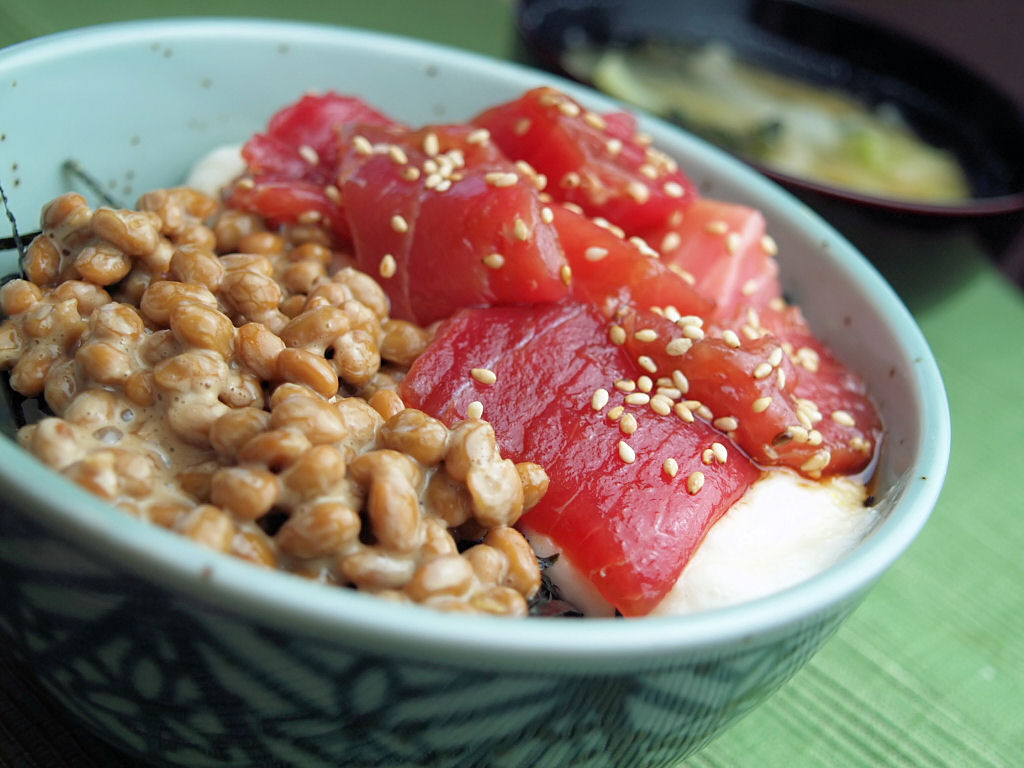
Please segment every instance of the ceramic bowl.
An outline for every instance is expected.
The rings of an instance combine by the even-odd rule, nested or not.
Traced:
[[[0,638],[31,663],[45,687],[100,737],[147,763],[200,766],[582,766],[673,766],[771,694],[812,656],[918,533],[937,499],[946,467],[950,437],[947,404],[934,359],[912,318],[885,282],[849,244],[803,204],[725,154],[663,123],[645,119],[641,125],[712,194],[761,207],[780,246],[786,288],[841,357],[866,375],[889,429],[875,488],[883,521],[854,553],[820,576],[787,591],[736,607],[689,616],[642,619],[504,619],[451,615],[389,602],[250,566],[122,514],[54,474],[8,439],[0,438]],[[23,229],[33,227],[41,205],[74,183],[61,171],[66,159],[78,160],[113,195],[128,202],[147,189],[179,183],[192,161],[214,145],[247,138],[278,108],[310,88],[365,94],[382,109],[408,121],[457,120],[542,82],[561,84],[598,111],[615,106],[595,93],[532,70],[432,45],[341,28],[277,22],[209,19],[138,22],[80,30],[25,43],[0,52],[4,120],[0,140],[2,182]],[[3,267],[13,269],[16,255],[7,252]]]
[[[970,62],[957,60],[919,40],[897,32],[856,13],[809,0],[640,0],[519,0],[516,26],[533,62],[564,75],[564,51],[581,45],[624,46],[652,40],[667,43],[698,44],[711,41],[728,45],[743,61],[822,87],[844,91],[871,105],[885,104],[897,108],[907,123],[928,141],[953,153],[966,172],[973,194],[968,200],[946,203],[916,202],[857,192],[780,171],[747,158],[749,164],[807,203],[850,239],[894,282],[901,283],[909,263],[934,261],[950,240],[965,241],[999,258],[1024,226],[1024,107],[973,69]],[[957,267],[945,263],[936,270]]]

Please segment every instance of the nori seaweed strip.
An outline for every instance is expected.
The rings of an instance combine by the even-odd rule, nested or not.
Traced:
[[[78,179],[84,184],[106,205],[113,208],[122,208],[123,206],[106,192],[98,181],[82,167],[78,161],[72,158],[65,160],[61,167],[65,174]]]
[[[556,553],[548,557],[538,557],[538,561],[541,571],[541,585],[535,596],[529,602],[529,612],[530,616],[578,618],[584,615],[577,607],[562,598],[559,589],[551,580],[547,573],[547,569],[557,561],[559,555]]]
[[[25,255],[24,239],[30,240],[40,233],[28,233],[23,236],[19,233],[17,223],[13,213],[10,209],[8,203],[8,199],[2,185],[0,185],[0,202],[11,225],[13,233],[11,237],[0,239],[0,250],[8,250],[12,248],[17,250],[19,257],[19,274],[16,276],[21,276],[21,268],[20,264]]]

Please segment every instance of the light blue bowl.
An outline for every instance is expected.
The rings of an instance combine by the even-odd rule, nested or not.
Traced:
[[[779,246],[785,286],[827,342],[867,378],[889,429],[875,488],[884,521],[852,555],[808,583],[742,606],[690,616],[637,620],[510,620],[444,614],[403,606],[250,566],[128,517],[55,475],[8,440],[0,438],[0,634],[31,662],[45,686],[101,737],[154,763],[201,766],[348,765],[673,766],[769,695],[805,663],[916,536],[936,502],[947,466],[950,433],[947,403],[937,367],[917,326],[891,289],[853,248],[805,206],[726,155],[664,123],[645,120],[642,125],[710,194],[762,208]],[[208,19],[129,23],[60,34],[0,51],[2,181],[23,230],[34,228],[41,205],[69,187],[60,165],[72,156],[128,204],[147,189],[178,184],[192,161],[216,144],[243,139],[264,126],[271,113],[310,88],[362,94],[380,108],[410,122],[457,120],[542,82],[557,83],[599,110],[615,109],[615,103],[542,73],[433,45],[333,27],[265,21]],[[11,272],[16,256],[8,251],[3,266]]]

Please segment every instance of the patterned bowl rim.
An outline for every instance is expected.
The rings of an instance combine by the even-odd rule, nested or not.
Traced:
[[[684,655],[696,649],[739,645],[792,632],[795,626],[835,612],[859,598],[915,539],[938,499],[949,460],[950,430],[948,405],[939,370],[921,330],[895,293],[861,254],[830,226],[785,191],[720,150],[661,121],[640,116],[640,125],[663,145],[710,164],[716,173],[804,229],[814,243],[822,243],[837,282],[861,290],[888,330],[903,359],[913,362],[908,374],[917,400],[908,404],[919,424],[918,451],[902,474],[903,498],[880,527],[847,558],[813,579],[779,593],[741,605],[686,616],[575,620],[537,619],[521,620],[444,614],[417,606],[398,605],[345,589],[317,584],[283,573],[260,569],[228,556],[207,551],[174,534],[119,512],[51,471],[8,439],[0,440],[0,488],[33,511],[35,521],[103,561],[116,563],[172,592],[248,620],[339,643],[438,660],[531,666],[541,659],[574,669]],[[204,39],[226,45],[268,41],[348,46],[368,56],[404,56],[414,61],[431,61],[456,70],[464,68],[524,90],[540,81],[551,82],[606,111],[620,108],[613,100],[548,74],[474,53],[387,34],[329,25],[268,19],[220,18],[180,18],[115,23],[58,33],[0,50],[0,82],[18,68],[83,51],[149,41]]]

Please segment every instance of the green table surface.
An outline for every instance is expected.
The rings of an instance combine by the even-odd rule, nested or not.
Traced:
[[[906,242],[858,242],[902,296],[931,344],[946,382],[953,420],[952,461],[943,494],[925,531],[818,656],[776,695],[685,764],[694,768],[718,766],[871,766],[1022,766],[1024,762],[1024,513],[1020,483],[1024,475],[1024,297],[974,241],[963,237],[926,243],[909,236]],[[172,5],[137,1],[0,0],[0,46],[67,28],[115,20],[170,15],[258,15],[320,21],[394,32],[511,59],[521,56],[515,36],[511,3],[501,0],[394,0],[352,1],[292,0],[288,3],[179,0]],[[66,719],[58,706],[32,685],[29,672],[0,656],[0,764],[51,766],[127,765]]]

